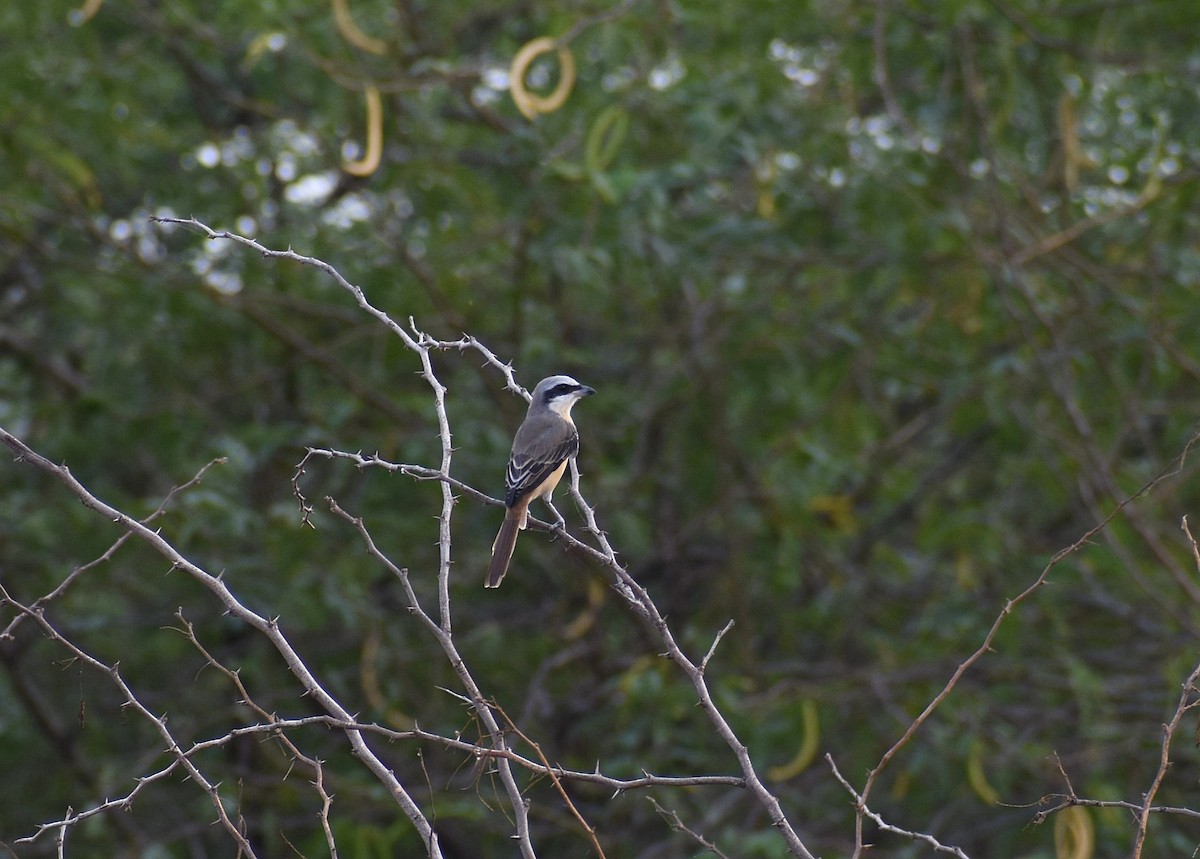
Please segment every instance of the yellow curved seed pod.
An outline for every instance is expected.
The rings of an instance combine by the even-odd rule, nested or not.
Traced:
[[[998,804],[1000,800],[999,794],[987,779],[983,765],[983,744],[976,738],[970,745],[966,767],[968,781],[973,791],[986,803],[990,805]]]
[[[605,170],[615,158],[625,138],[629,124],[629,117],[626,111],[618,105],[611,105],[599,114],[589,130],[585,143],[585,167],[592,172],[599,172]]]
[[[563,633],[565,640],[572,641],[581,637],[593,627],[597,618],[599,609],[605,599],[608,589],[600,579],[594,578],[589,580],[587,587],[587,604],[580,614],[565,627]]]
[[[1071,806],[1061,811],[1055,816],[1054,831],[1055,853],[1057,859],[1091,859],[1094,853],[1095,843],[1094,825],[1088,809],[1082,806]]]
[[[767,776],[774,781],[785,781],[803,772],[817,756],[820,738],[820,727],[818,709],[815,701],[809,697],[800,701],[803,733],[800,746],[794,758],[785,764],[767,769]]]
[[[374,85],[367,85],[364,92],[366,103],[367,125],[367,136],[366,151],[361,159],[343,164],[343,171],[356,176],[369,176],[378,169],[382,154],[382,105],[380,91]]]
[[[379,55],[385,54],[387,44],[381,40],[369,36],[360,30],[351,17],[346,0],[332,0],[333,10],[336,27],[346,41],[364,51]]]
[[[71,22],[76,25],[81,25],[95,16],[103,4],[103,0],[85,0],[83,6],[71,14]]]
[[[364,639],[360,656],[360,682],[363,693],[370,707],[385,713],[385,720],[393,727],[399,729],[410,729],[414,724],[413,718],[399,709],[388,705],[380,684],[377,662],[377,657],[381,648],[382,638],[378,625],[372,625]]]
[[[569,49],[548,37],[539,37],[525,44],[514,57],[509,71],[509,88],[515,104],[525,117],[532,120],[538,115],[555,111],[564,104],[573,86],[575,78],[574,58]],[[530,65],[537,57],[556,51],[560,66],[559,81],[554,90],[546,97],[530,92],[526,87],[524,79]]]

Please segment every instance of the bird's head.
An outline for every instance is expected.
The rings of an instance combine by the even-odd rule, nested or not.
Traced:
[[[570,421],[570,410],[579,399],[594,394],[595,390],[566,375],[555,375],[542,380],[533,390],[532,395],[531,410],[535,408],[546,407]]]

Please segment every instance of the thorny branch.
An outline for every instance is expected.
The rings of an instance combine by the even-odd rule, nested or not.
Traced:
[[[256,854],[239,827],[231,818],[216,785],[209,781],[184,752],[179,743],[168,729],[165,718],[156,715],[138,698],[121,674],[116,664],[108,665],[80,648],[61,634],[45,617],[44,611],[23,605],[0,584],[0,600],[37,623],[45,634],[85,664],[108,676],[121,692],[126,706],[137,713],[153,726],[166,744],[166,749],[185,770],[188,776],[208,794],[216,810],[218,819],[244,855],[252,857]],[[83,818],[69,811],[61,823],[43,825],[38,834],[49,828],[58,829],[58,848],[62,852],[67,827]],[[0,439],[8,443],[11,436],[0,429]],[[37,834],[21,841],[33,841]]]
[[[878,814],[870,810],[866,804],[866,799],[863,794],[859,794],[837,768],[832,755],[826,754],[825,759],[837,780],[854,798],[856,811],[860,818],[865,817],[875,823],[881,831],[899,835],[929,845],[935,852],[946,853],[964,859],[968,859],[967,855],[959,848],[942,844],[933,836],[923,833],[906,830],[888,823]]]
[[[196,229],[209,238],[234,241],[271,258],[286,259],[317,268],[352,295],[358,306],[388,328],[419,358],[422,376],[431,389],[443,455],[438,467],[390,463],[377,456],[310,447],[296,469],[292,485],[306,521],[312,509],[298,486],[306,465],[314,458],[349,460],[359,468],[378,467],[441,483],[437,613],[429,613],[418,601],[405,570],[380,552],[362,520],[327,498],[331,510],[357,530],[371,555],[400,581],[411,611],[439,644],[467,694],[463,697],[488,735],[485,745],[418,729],[399,731],[359,722],[319,684],[273,619],[264,618],[244,606],[221,580],[183,557],[163,536],[148,527],[179,491],[197,483],[212,463],[168,496],[157,511],[139,522],[93,496],[67,469],[41,456],[1,428],[0,440],[18,456],[64,483],[84,504],[119,525],[125,532],[97,559],[72,571],[57,588],[27,606],[0,588],[0,598],[19,612],[0,635],[8,638],[24,617],[33,620],[47,635],[86,664],[109,675],[132,708],[157,727],[173,757],[165,767],[140,778],[127,794],[43,825],[27,842],[54,831],[61,856],[70,826],[108,810],[125,808],[148,786],[181,769],[212,798],[219,820],[245,855],[254,855],[238,821],[232,818],[213,785],[191,760],[198,753],[252,733],[276,739],[311,774],[322,805],[321,820],[330,854],[338,855],[329,818],[334,796],[325,787],[322,761],[303,753],[288,734],[317,724],[343,733],[355,753],[395,799],[423,839],[432,858],[442,855],[432,824],[391,770],[372,751],[365,738],[429,741],[477,760],[494,759],[515,817],[516,838],[525,859],[534,858],[526,800],[511,767],[551,779],[588,834],[598,854],[603,855],[593,829],[578,814],[562,786],[567,779],[606,786],[616,791],[669,786],[730,785],[747,790],[768,814],[793,855],[812,858],[772,792],[759,777],[747,751],[712,698],[705,675],[713,655],[733,622],[717,633],[708,651],[698,663],[685,654],[647,591],[627,573],[581,490],[578,463],[571,461],[570,492],[584,518],[589,543],[550,523],[533,520],[535,526],[561,535],[566,546],[591,558],[609,573],[611,585],[632,612],[654,631],[669,657],[691,682],[702,711],[733,753],[742,773],[737,776],[645,776],[626,780],[552,766],[536,744],[526,738],[540,760],[523,757],[508,744],[509,733],[524,738],[516,724],[498,722],[499,707],[485,697],[454,644],[449,589],[451,562],[450,524],[457,494],[482,503],[500,505],[499,501],[453,477],[451,432],[445,406],[446,389],[435,376],[432,351],[474,352],[502,376],[506,389],[528,400],[529,394],[517,381],[513,369],[472,336],[439,341],[422,332],[410,318],[407,327],[394,321],[327,263],[298,253],[268,249],[251,238],[210,228],[194,219],[159,219]],[[325,712],[316,716],[286,719],[257,706],[236,671],[220,664],[198,640],[190,624],[179,614],[184,632],[209,663],[224,674],[259,721],[183,749],[167,730],[165,720],[143,706],[117,669],[93,658],[52,627],[44,610],[87,570],[110,559],[131,536],[141,539],[211,591],[226,609],[270,640],[308,695]],[[868,819],[881,830],[922,842],[935,851],[966,858],[959,848],[942,844],[931,835],[895,826],[870,809],[868,800],[882,772],[955,689],[964,675],[987,653],[1006,618],[1048,582],[1054,568],[1104,529],[1128,504],[1180,469],[1197,438],[1192,438],[1171,469],[1152,480],[1071,545],[1057,553],[1028,587],[1006,602],[978,649],[959,665],[948,681],[868,774],[861,792],[842,776],[830,755],[825,756],[834,777],[855,800],[856,859],[864,853],[863,826]],[[1054,811],[1072,805],[1127,808],[1139,824],[1134,856],[1140,858],[1152,813],[1200,814],[1153,803],[1170,767],[1169,745],[1184,715],[1196,706],[1199,665],[1186,680],[1173,718],[1164,726],[1159,766],[1141,803],[1088,800],[1069,793]],[[686,828],[677,814],[660,811],[668,821],[720,856],[716,847]],[[1199,566],[1200,554],[1184,520],[1184,528]]]
[[[533,749],[548,774],[551,781],[572,815],[584,830],[590,841],[599,859],[607,859],[596,834],[595,828],[588,823],[568,794],[561,780],[554,772],[540,745],[531,739],[521,731],[509,716],[501,708],[497,708],[503,717],[509,729],[524,742]]]
[[[63,595],[86,572],[111,560],[116,553],[132,536],[132,532],[126,531],[103,553],[95,559],[74,569],[51,591],[34,601],[29,607],[35,611],[41,611],[50,603]],[[190,480],[171,489],[157,508],[148,516],[141,520],[142,524],[148,525],[163,515],[176,496],[200,483],[209,470],[216,466],[227,462],[226,458],[220,457],[211,461],[201,468]],[[28,615],[18,613],[8,625],[0,632],[0,641],[12,638],[15,631]]]
[[[320,760],[304,754],[280,728],[282,720],[257,704],[253,699],[238,672],[230,669],[219,661],[199,640],[191,623],[187,621],[181,609],[175,614],[182,625],[182,630],[190,642],[209,664],[226,677],[238,691],[240,703],[250,708],[261,721],[260,725],[270,731],[270,735],[279,741],[293,759],[309,769],[313,775],[312,783],[321,801],[319,817],[331,858],[337,859],[338,854],[329,816],[333,800],[326,788],[324,767]],[[237,735],[237,728],[219,740],[221,744]],[[203,744],[196,744],[188,752],[189,756],[200,749]]]
[[[658,813],[665,819],[672,828],[685,833],[707,850],[721,859],[728,859],[728,856],[713,843],[684,824],[678,813],[673,810],[662,807],[653,797],[649,797],[650,802]]]
[[[1038,811],[1032,818],[1033,825],[1039,825],[1058,812],[1073,806],[1100,808],[1117,808],[1131,811],[1135,820],[1139,820],[1146,807],[1150,813],[1176,815],[1200,819],[1200,812],[1189,808],[1158,805],[1149,805],[1122,800],[1099,800],[1082,797],[1077,794],[1061,760],[1055,753],[1055,763],[1068,793],[1062,794],[1052,794],[1041,798],[1030,806],[1041,806],[1053,801],[1055,805]]]
[[[58,465],[37,453],[0,427],[0,442],[10,448],[19,459],[28,462],[61,482],[87,506],[145,542],[171,562],[172,566],[185,572],[215,595],[230,614],[251,626],[270,641],[304,689],[307,695],[330,715],[346,723],[354,722],[351,715],[318,681],[284,634],[276,620],[263,617],[246,607],[233,593],[221,578],[208,572],[186,558],[158,532],[104,502],[94,495],[73,476],[67,467]],[[354,753],[384,786],[416,828],[427,847],[431,859],[439,859],[442,854],[430,822],[397,777],[369,747],[362,732],[349,727],[344,732]],[[188,763],[185,767],[191,778],[208,791],[211,787],[201,773]],[[22,611],[36,620],[48,631],[52,629],[41,614],[22,607]],[[114,670],[113,679],[127,696],[133,696]],[[103,670],[108,667],[92,662]],[[147,718],[154,717],[147,709]]]
[[[1120,502],[1106,517],[1089,529],[1073,543],[1053,555],[1035,580],[1016,596],[1007,600],[978,648],[960,664],[942,689],[910,724],[903,734],[882,756],[868,774],[861,793],[855,792],[838,771],[831,756],[825,756],[836,777],[854,795],[856,806],[856,844],[852,859],[860,859],[866,847],[863,828],[864,819],[871,819],[883,825],[867,807],[867,801],[879,777],[894,757],[904,748],[938,708],[953,692],[965,674],[990,651],[1000,628],[1017,607],[1048,583],[1051,572],[1066,558],[1077,552],[1108,526],[1129,505],[1152,490],[1159,483],[1179,473],[1192,449],[1200,439],[1198,432],[1189,441],[1171,464],[1137,491]],[[1163,745],[1163,765],[1143,808],[1147,808],[1166,768],[1168,736]],[[1200,665],[1185,685],[1181,707],[1191,693],[1193,685],[1200,676]],[[1175,725],[1183,714],[1182,710],[1176,713]],[[1150,812],[1144,811],[1143,818]]]
[[[1165,778],[1170,764],[1170,748],[1172,740],[1184,715],[1190,710],[1200,706],[1199,690],[1197,684],[1200,680],[1200,664],[1198,664],[1189,675],[1183,684],[1176,710],[1168,723],[1162,726],[1162,738],[1159,765],[1149,788],[1144,795],[1142,804],[1137,816],[1137,831],[1133,856],[1137,859],[1141,858],[1149,826],[1149,820],[1155,797]],[[1198,571],[1200,571],[1200,549],[1190,530],[1186,516],[1182,520],[1181,527],[1186,536]]]
[[[376,724],[353,721],[344,722],[328,715],[317,715],[289,718],[268,714],[261,722],[233,729],[218,737],[195,742],[183,751],[183,757],[191,758],[202,752],[228,745],[240,737],[261,736],[281,741],[289,751],[293,746],[288,733],[316,727],[340,731],[353,730],[376,736],[387,742],[416,741],[434,744],[461,753],[470,760],[505,759],[529,772],[531,776],[590,784],[618,794],[642,789],[712,786],[744,787],[743,780],[736,776],[705,775],[691,776],[662,776],[646,773],[639,777],[623,779],[606,775],[598,771],[573,770],[526,757],[510,749],[498,750],[416,727],[405,730],[397,730]],[[65,825],[72,826],[91,817],[113,810],[127,810],[145,789],[175,773],[182,764],[178,757],[159,770],[137,778],[134,787],[126,795],[108,800],[86,810],[68,813],[64,818],[42,824],[34,835],[19,839],[17,843],[33,842],[45,833]],[[313,782],[324,804],[326,797],[332,805],[332,795],[321,793],[320,783]],[[248,697],[243,701],[258,713],[266,712]],[[214,666],[224,674],[239,674],[214,661]],[[317,764],[322,763],[309,756],[303,756]],[[304,759],[297,758],[298,762],[308,765]]]
[[[361,518],[357,518],[348,513],[333,499],[327,499],[331,510],[350,524],[358,531],[366,546],[369,554],[380,562],[398,578],[405,593],[409,609],[435,638],[468,694],[468,699],[476,715],[487,731],[497,755],[497,766],[510,801],[517,816],[517,838],[524,856],[531,857],[535,855],[528,827],[528,808],[509,766],[507,742],[504,733],[459,652],[449,629],[435,621],[422,607],[410,582],[407,569],[400,568],[379,550]]]
[[[228,744],[241,736],[263,735],[279,741],[295,761],[309,768],[314,786],[321,800],[321,822],[332,857],[338,855],[329,819],[333,798],[325,786],[322,761],[304,754],[289,737],[287,732],[317,726],[340,731],[352,736],[374,735],[389,742],[413,740],[433,743],[461,752],[471,759],[494,759],[503,765],[517,765],[535,776],[597,785],[617,793],[654,787],[745,786],[742,777],[721,775],[663,776],[646,773],[637,778],[618,779],[597,771],[577,771],[524,757],[504,745],[488,747],[417,728],[401,731],[353,720],[342,707],[327,707],[329,714],[283,719],[256,704],[238,673],[219,662],[198,639],[192,626],[179,612],[181,630],[209,664],[226,676],[237,690],[240,701],[254,712],[261,722],[230,730],[222,736],[184,746],[173,739],[167,741],[174,758],[163,768],[138,778],[132,789],[124,795],[41,825],[37,831],[20,842],[31,842],[48,832],[57,832],[61,841],[70,828],[88,818],[114,810],[128,809],[143,791],[182,769],[213,796],[215,788],[191,761],[198,753]],[[16,453],[18,458],[47,470],[68,484],[88,506],[101,511],[129,529],[125,534],[145,538],[149,532],[132,527],[135,521],[104,505],[78,484],[67,470],[40,456],[6,431],[0,430],[0,440]],[[78,658],[107,673],[130,702],[138,701],[117,670],[90,657],[49,624],[42,607],[22,605],[0,588],[0,599],[17,609],[18,616],[32,618],[53,638]],[[166,722],[143,707],[130,704],[165,732]],[[187,570],[189,565],[172,548],[166,551],[176,567]],[[234,615],[247,610],[227,602],[233,596],[228,594],[222,600]],[[441,625],[425,614],[422,621],[440,635]],[[452,648],[450,661],[465,668],[465,664]],[[204,471],[169,495],[195,484]],[[231,832],[241,831],[226,815]],[[396,570],[403,583],[407,580],[407,571]],[[157,534],[156,548],[168,545]],[[263,621],[269,627],[279,628],[275,621]],[[208,576],[196,567],[192,575]],[[300,659],[295,654],[285,655],[285,659]],[[406,588],[415,605],[416,595]],[[476,700],[483,700],[476,686]],[[493,720],[495,733],[502,733]],[[212,590],[214,582],[204,579]]]
[[[1163,725],[1158,765],[1149,787],[1143,795],[1140,803],[1118,800],[1096,800],[1078,796],[1062,762],[1055,756],[1057,766],[1067,790],[1066,794],[1044,798],[1058,800],[1052,808],[1041,810],[1034,816],[1034,823],[1041,823],[1050,816],[1072,806],[1103,808],[1121,808],[1130,811],[1137,826],[1132,855],[1134,859],[1141,859],[1149,829],[1150,815],[1156,813],[1180,815],[1200,819],[1200,812],[1187,808],[1157,805],[1154,801],[1165,779],[1171,764],[1170,748],[1180,724],[1186,713],[1200,706],[1200,664],[1197,664],[1182,684],[1179,699],[1171,719]],[[1200,550],[1184,515],[1181,527],[1187,539],[1196,568],[1200,573]]]
[[[442,479],[443,509],[439,519],[442,534],[438,592],[441,604],[441,634],[450,640],[448,591],[449,559],[449,526],[453,503],[452,487],[447,481],[450,473],[451,437],[444,405],[445,390],[434,376],[429,357],[430,350],[475,350],[504,376],[507,387],[529,400],[529,393],[516,383],[510,364],[501,361],[475,338],[466,336],[454,341],[438,341],[421,332],[410,318],[408,329],[391,319],[388,314],[373,306],[360,288],[350,283],[330,263],[289,250],[271,250],[253,239],[223,230],[215,230],[194,218],[156,218],[159,222],[190,227],[212,240],[229,240],[250,248],[266,257],[289,260],[321,270],[352,295],[358,306],[402,339],[403,344],[421,357],[423,374],[434,392],[436,413],[444,452],[437,479]],[[765,810],[793,855],[814,859],[785,814],[777,797],[769,790],[755,768],[748,751],[714,701],[701,667],[685,654],[647,591],[628,574],[596,520],[595,511],[580,492],[578,464],[572,459],[570,492],[585,517],[587,528],[604,555],[606,567],[615,580],[614,588],[634,613],[646,622],[664,644],[666,655],[683,671],[693,686],[701,707],[716,732],[733,752],[751,795]],[[527,808],[518,801],[501,760],[501,775],[517,816],[517,837],[527,859],[533,852],[527,845]],[[377,556],[399,575],[401,570],[381,555]],[[496,744],[505,742],[501,734],[492,735]],[[484,701],[472,693],[472,701]],[[343,512],[344,517],[353,522],[353,518]],[[574,540],[570,545],[586,545]],[[370,536],[362,529],[364,540]]]

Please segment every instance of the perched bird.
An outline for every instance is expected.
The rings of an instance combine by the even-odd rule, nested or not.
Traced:
[[[506,473],[505,518],[494,542],[485,587],[492,588],[498,587],[507,571],[519,531],[526,528],[529,507],[533,500],[544,497],[548,503],[567,466],[568,461],[579,449],[578,434],[570,411],[578,400],[595,393],[593,388],[584,385],[567,375],[555,375],[542,380],[534,389],[526,417],[516,433]]]

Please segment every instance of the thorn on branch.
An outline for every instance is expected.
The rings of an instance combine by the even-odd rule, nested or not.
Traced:
[[[699,672],[703,675],[706,671],[708,665],[723,637],[732,629],[735,624],[734,620],[730,619],[723,629],[716,635],[707,653],[699,665]]]

